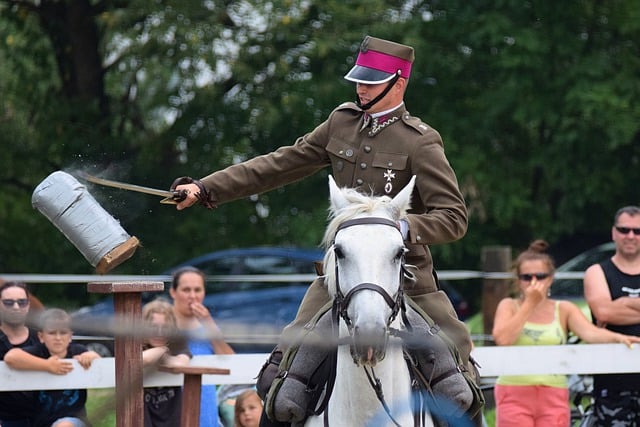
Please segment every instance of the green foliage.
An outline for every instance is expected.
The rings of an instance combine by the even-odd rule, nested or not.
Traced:
[[[467,236],[459,242],[432,248],[439,268],[477,268],[481,246],[508,243],[520,248],[537,236],[553,242],[572,235],[607,231],[612,213],[621,205],[638,203],[639,124],[640,6],[634,1],[517,2],[409,1],[348,1],[200,2],[132,0],[127,2],[75,0],[31,2],[0,1],[0,173],[4,191],[0,196],[0,237],[6,242],[0,254],[0,271],[12,273],[89,273],[93,270],[69,241],[29,204],[33,188],[51,172],[86,170],[114,179],[166,189],[177,176],[201,177],[228,164],[274,150],[313,129],[341,102],[352,99],[354,89],[341,78],[352,65],[359,42],[366,33],[410,44],[416,48],[416,61],[406,100],[409,110],[440,131],[469,206],[471,221]],[[180,213],[153,198],[90,186],[91,194],[144,245],[116,273],[159,273],[174,264],[201,253],[229,247],[268,244],[318,245],[324,228],[326,212],[326,171],[292,186],[222,206],[212,212],[196,207]],[[42,293],[50,300],[69,300],[79,291],[48,286]],[[65,20],[69,14],[57,13],[63,5],[84,19]]]

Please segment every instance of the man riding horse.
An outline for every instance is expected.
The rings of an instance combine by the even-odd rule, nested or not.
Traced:
[[[445,155],[442,139],[437,131],[407,111],[404,100],[414,58],[414,48],[374,37],[367,36],[361,44],[355,66],[343,77],[356,84],[356,102],[346,102],[334,109],[327,119],[310,132],[298,138],[293,145],[281,147],[275,151],[228,167],[197,180],[188,177],[176,178],[171,189],[187,190],[187,198],[176,206],[179,211],[199,202],[211,209],[220,204],[277,188],[296,181],[329,166],[338,186],[354,188],[367,194],[394,196],[416,175],[416,181],[408,217],[399,223],[407,248],[406,263],[415,267],[412,271],[416,278],[405,283],[405,294],[433,319],[455,343],[466,366],[472,369],[469,360],[472,343],[466,326],[457,317],[449,299],[438,286],[429,245],[448,243],[463,237],[467,229],[467,210],[454,172]],[[298,333],[330,299],[320,276],[309,287],[294,321],[283,330],[281,343],[271,355],[276,359]],[[277,360],[264,373],[277,368]]]

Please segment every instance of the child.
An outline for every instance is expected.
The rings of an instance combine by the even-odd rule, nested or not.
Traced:
[[[254,389],[250,389],[243,392],[236,398],[234,419],[235,423],[235,427],[258,427],[259,425],[263,407],[263,403],[257,393]]]
[[[14,369],[46,371],[58,375],[65,375],[73,370],[73,362],[64,359],[74,358],[85,370],[91,366],[92,361],[100,357],[96,352],[88,351],[84,345],[71,343],[72,336],[70,316],[64,310],[53,308],[43,312],[40,318],[41,329],[38,333],[40,343],[22,348],[15,348],[6,353],[4,360],[8,366]],[[85,406],[87,395],[87,390],[71,389],[73,390],[43,390],[37,392],[37,408],[33,408],[36,415],[33,427],[89,427]]]
[[[154,300],[143,306],[142,317],[146,325],[151,328],[151,335],[145,342],[143,349],[143,365],[146,367],[158,365],[181,366],[188,365],[191,355],[185,339],[176,338],[177,331],[176,320],[172,305],[165,300]],[[144,389],[144,427],[168,427],[180,425],[181,411],[181,402],[182,391],[180,386],[174,387],[157,387]]]

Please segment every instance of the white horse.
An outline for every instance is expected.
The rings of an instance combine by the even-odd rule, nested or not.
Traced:
[[[394,198],[365,196],[351,189],[339,189],[331,176],[329,178],[331,209],[331,221],[326,231],[324,241],[327,251],[324,261],[328,290],[335,303],[338,298],[340,310],[339,335],[347,344],[339,345],[334,388],[324,414],[311,417],[306,422],[306,426],[369,426],[415,426],[411,392],[411,380],[400,340],[390,335],[390,328],[401,329],[402,323],[397,315],[404,297],[402,291],[403,261],[406,250],[397,222],[407,214],[416,177]],[[434,426],[431,418],[426,411],[422,416],[425,426]],[[375,387],[381,387],[377,394]]]

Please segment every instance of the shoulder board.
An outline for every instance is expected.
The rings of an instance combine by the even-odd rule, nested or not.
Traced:
[[[413,128],[419,132],[424,135],[429,131],[435,131],[435,130],[418,118],[410,115],[407,111],[402,116],[402,121],[408,126]]]
[[[344,102],[335,108],[334,111],[343,110],[348,110],[361,111],[363,110],[354,103],[355,102]]]

